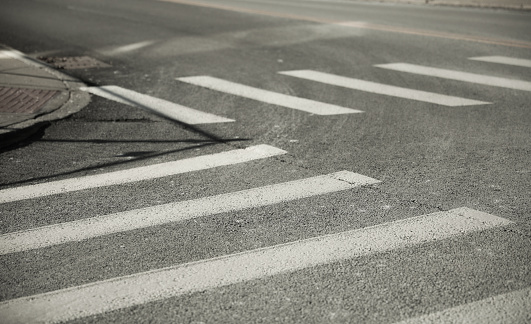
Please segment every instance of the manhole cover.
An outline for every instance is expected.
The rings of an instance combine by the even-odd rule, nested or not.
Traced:
[[[39,59],[49,64],[50,64],[59,69],[85,69],[92,68],[111,67],[107,64],[88,56],[78,56],[76,57],[39,57]]]
[[[0,87],[0,113],[7,113],[30,114],[37,112],[44,104],[60,91],[54,90],[31,89],[21,88]]]

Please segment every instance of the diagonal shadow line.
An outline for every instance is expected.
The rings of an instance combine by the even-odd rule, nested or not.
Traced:
[[[95,86],[101,91],[105,92],[126,102],[130,103],[130,105],[134,107],[139,108],[148,112],[156,115],[160,117],[195,133],[208,138],[218,143],[227,143],[230,142],[218,136],[206,131],[199,128],[199,127],[188,124],[171,118],[144,105],[132,99],[100,87],[101,86]]]
[[[156,157],[179,152],[205,147],[218,144],[220,143],[210,142],[199,145],[196,145],[184,148],[166,151],[159,153],[146,155],[125,161],[119,161],[102,164],[95,166],[87,167],[79,169],[47,176],[40,177],[24,180],[9,183],[1,184],[4,185],[17,185],[35,181],[46,180],[52,178],[74,174],[80,172],[93,170],[108,167],[119,165],[125,165],[134,162],[150,159]],[[230,141],[246,141],[246,139],[236,139]]]
[[[97,139],[79,140],[57,139],[39,139],[38,142],[47,142],[70,143],[92,143],[96,144],[117,143],[214,143],[210,140],[201,140],[197,139],[185,140],[107,140]],[[233,139],[225,140],[226,142],[237,141]],[[247,139],[236,139],[239,140],[249,140]]]

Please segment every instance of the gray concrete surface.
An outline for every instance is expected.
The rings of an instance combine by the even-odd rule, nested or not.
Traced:
[[[80,110],[90,102],[90,96],[85,92],[78,89],[86,85],[85,84],[39,61],[26,56],[22,53],[6,46],[0,44],[0,87],[11,88],[54,90],[58,91],[57,95],[47,101],[38,111],[31,113],[12,113],[0,112],[0,148],[12,145],[30,136],[41,127],[52,121],[64,118]],[[23,98],[27,101],[31,98]]]

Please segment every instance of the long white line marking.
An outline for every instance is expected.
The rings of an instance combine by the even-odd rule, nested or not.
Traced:
[[[71,320],[186,294],[289,272],[324,264],[440,240],[468,233],[513,224],[508,220],[466,208],[459,208],[453,210],[431,214],[361,229],[313,238],[235,254],[150,271],[22,298],[7,301],[0,304],[0,315],[4,323],[52,323]]]
[[[421,324],[436,323],[440,324],[463,323],[472,324],[531,323],[531,288],[524,289],[488,298],[426,315],[401,321],[395,324]]]
[[[232,211],[275,204],[307,197],[350,189],[357,186],[376,183],[380,181],[347,171],[342,171],[336,173],[246,190],[214,196],[145,208],[47,226],[0,235],[0,255],[18,252],[66,243],[84,240],[100,236],[174,222]]]
[[[151,45],[155,43],[155,41],[151,40],[149,41],[145,41],[117,47],[102,49],[98,51],[101,53],[107,55],[116,55],[138,50]]]
[[[0,193],[0,203],[3,203],[70,192],[99,187],[115,185],[157,178],[201,170],[251,161],[288,153],[286,151],[267,145],[258,145],[244,149],[240,149],[181,160],[140,167],[90,176],[79,177],[44,183],[1,190]]]
[[[128,105],[148,110],[149,111],[177,121],[192,125],[199,124],[234,122],[234,120],[222,117],[180,105],[161,99],[142,94],[134,91],[115,86],[104,86],[100,87],[84,87],[80,89],[105,98]]]
[[[191,84],[204,87],[218,91],[227,93],[271,104],[299,110],[319,115],[331,115],[357,113],[361,113],[363,111],[320,102],[269,91],[248,86],[228,81],[208,76],[196,76],[192,77],[177,78],[177,80]]]
[[[504,64],[508,65],[512,65],[526,67],[531,67],[531,60],[515,58],[500,56],[486,56],[482,57],[472,57],[468,59],[473,60],[486,62]]]
[[[393,63],[391,64],[386,64],[374,65],[377,67],[393,70],[410,73],[435,77],[460,81],[498,87],[527,91],[531,91],[531,82],[484,75],[436,68],[404,63]]]
[[[432,103],[447,106],[463,106],[489,104],[486,102],[476,101],[457,97],[449,96],[428,92],[399,87],[378,83],[357,79],[340,76],[311,70],[300,70],[296,71],[290,71],[278,72],[282,74],[300,78],[337,86],[368,92],[403,98],[419,101]]]

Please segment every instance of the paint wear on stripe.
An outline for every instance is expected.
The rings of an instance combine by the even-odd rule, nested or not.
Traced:
[[[395,324],[428,324],[433,323],[444,324],[463,323],[472,324],[531,323],[531,288],[526,288],[517,291],[495,296],[474,302],[458,306],[441,311],[418,317],[405,320]]]
[[[130,169],[95,175],[73,178],[33,185],[0,190],[0,203],[3,203],[52,195],[99,187],[122,184],[151,179],[206,169],[251,161],[288,153],[286,151],[267,145],[258,145],[243,149],[233,150],[225,152],[207,155],[176,161],[157,164]]]
[[[403,72],[441,78],[467,82],[472,83],[491,86],[506,88],[525,91],[531,91],[531,82],[484,75],[464,72],[423,66],[404,63],[393,63],[391,64],[386,64],[374,65],[377,67]]]
[[[299,110],[318,115],[331,115],[357,113],[363,112],[358,110],[301,98],[279,93],[256,88],[228,81],[208,76],[195,76],[193,77],[176,78],[180,81],[218,91],[251,99],[271,104]]]
[[[315,71],[309,70],[299,70],[297,71],[290,71],[278,72],[281,74],[314,81],[341,87],[373,93],[408,99],[453,107],[458,106],[464,106],[490,104],[487,102],[478,101],[433,93],[388,85],[362,80]]]
[[[80,241],[100,236],[187,220],[199,217],[263,206],[334,192],[346,190],[358,186],[378,183],[380,181],[361,175],[345,171],[247,190],[192,200],[167,204],[74,221],[0,235],[0,255],[18,252],[72,242]]]
[[[116,86],[103,86],[101,87],[84,87],[80,89],[105,98],[111,100],[131,106],[143,109],[170,119],[191,125],[200,124],[234,122],[234,120],[218,116],[197,110],[164,100],[146,95]]]
[[[485,62],[504,64],[525,67],[531,67],[531,60],[515,58],[500,56],[487,56],[483,57],[472,57],[468,59],[473,60]]]
[[[35,323],[42,322],[55,323],[89,316],[177,296],[289,272],[316,266],[435,241],[469,233],[513,224],[511,221],[467,208],[459,208],[449,211],[435,213],[356,230],[323,236],[186,264],[121,277],[51,292],[7,301],[0,304],[0,317],[7,323]]]

